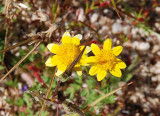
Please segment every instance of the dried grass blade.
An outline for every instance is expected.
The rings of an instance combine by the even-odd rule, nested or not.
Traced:
[[[14,45],[6,48],[6,49],[1,50],[0,53],[5,52],[14,48],[22,45],[30,42],[34,40],[31,39],[28,39],[24,41]]]
[[[119,18],[121,19],[121,18],[118,11],[114,0],[111,0],[112,3],[114,8],[115,8],[115,10]]]
[[[31,48],[33,49],[25,55],[14,67],[11,67],[13,68],[9,70],[0,80],[1,83],[9,74],[23,62],[35,49],[40,45],[41,41],[40,41],[33,47],[35,48]]]
[[[127,84],[109,93],[108,93],[105,95],[101,97],[95,101],[88,105],[84,108],[83,107],[82,111],[85,111],[94,106],[101,101],[107,97],[113,94],[119,90],[120,90],[126,86],[127,86],[133,83],[134,82],[131,82]]]

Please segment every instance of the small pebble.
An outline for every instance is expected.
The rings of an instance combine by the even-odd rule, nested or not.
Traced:
[[[90,19],[91,23],[95,23],[97,20],[99,16],[99,14],[98,13],[94,13],[91,17]]]
[[[119,23],[114,23],[112,26],[112,32],[113,34],[117,34],[121,32],[122,32],[123,29],[121,24]]]

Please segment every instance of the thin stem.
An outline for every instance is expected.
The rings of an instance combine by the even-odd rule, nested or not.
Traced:
[[[52,78],[48,89],[46,93],[45,98],[48,99],[50,91],[51,91],[51,88],[55,78],[55,74],[57,70],[57,67],[55,70]],[[45,107],[46,101],[45,99],[43,102],[43,104],[40,111],[39,116],[41,116],[41,114]]]
[[[6,48],[0,51],[0,53],[5,52],[9,50],[22,45],[30,42],[34,40],[31,39],[27,39],[27,40],[21,42],[12,46]]]
[[[119,8],[116,9],[120,10],[118,11],[124,14],[124,15],[128,15],[127,16],[132,18],[138,21],[139,21],[137,18],[132,15],[127,13],[123,11]]]
[[[121,19],[121,18],[118,11],[114,0],[111,0],[112,3],[114,8],[115,8],[115,10],[119,18]]]
[[[9,70],[0,80],[0,82],[4,80],[9,74],[23,62],[35,49],[40,45],[41,41],[40,41],[33,47],[35,48],[31,48],[33,49],[25,55],[14,67],[11,67],[13,68]]]
[[[58,116],[59,112],[59,104],[57,104],[57,112],[56,116]]]
[[[59,81],[58,80],[57,85],[53,93],[52,94],[52,99],[54,99],[54,98],[57,94],[58,86],[60,85],[61,81]]]

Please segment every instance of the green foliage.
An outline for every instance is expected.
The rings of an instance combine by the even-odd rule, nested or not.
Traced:
[[[109,89],[109,86],[105,88],[100,90],[101,93],[102,91],[102,94],[99,94],[98,92],[92,89],[90,89],[87,91],[85,97],[86,95],[86,105],[87,105],[91,103],[96,100],[102,96],[103,96],[103,94],[106,94],[111,92],[113,90]],[[116,96],[112,95],[108,97],[103,100],[97,104],[96,105],[100,110],[101,106],[103,106],[103,104],[113,104],[115,101],[115,97]]]
[[[82,81],[83,77],[81,76],[78,77],[78,74],[77,77],[78,78],[74,78],[75,82],[74,84],[70,84],[70,85],[65,92],[65,94],[69,95],[68,94],[70,95],[69,98],[72,99],[74,98],[74,95],[76,92],[77,91],[81,88],[82,84]]]
[[[53,3],[52,8],[52,10],[53,16],[56,12],[57,8],[57,4],[55,3]]]
[[[63,116],[81,116],[77,113],[68,113],[70,114],[66,114]]]
[[[26,116],[34,116],[32,115],[37,116],[39,115],[39,111],[34,114],[33,109],[32,111],[33,102],[31,98],[33,97],[29,94],[28,93],[24,93],[23,96],[23,98],[25,102],[27,105],[27,114],[20,112],[19,115]],[[50,113],[46,111],[42,111],[42,112],[41,116],[48,116],[49,114]]]
[[[0,37],[0,50],[3,50],[4,48],[4,42],[3,39],[2,41]],[[5,69],[4,66],[0,65],[0,70],[4,70]],[[4,54],[0,53],[0,62],[2,62],[2,55]],[[1,9],[1,5],[0,7]]]
[[[4,48],[4,41],[1,40],[1,37],[0,40],[0,50],[3,50]],[[0,63],[2,60],[2,55],[4,54],[0,53]],[[1,68],[3,68],[2,65]]]
[[[0,70],[4,70],[5,68],[5,67],[0,65]]]
[[[70,85],[69,89],[68,87],[65,93],[70,95],[69,98],[72,99],[74,98],[74,95],[76,92],[77,91],[81,88],[81,86],[76,84],[70,84]]]
[[[139,56],[136,56],[136,57],[133,62],[130,66],[128,66],[123,75],[121,80],[127,82],[131,80],[133,76],[134,70],[137,65],[139,62]]]
[[[23,96],[23,98],[25,102],[27,105],[27,109],[30,109],[32,107],[33,103],[33,102],[30,101],[30,97],[31,97],[28,93],[24,93]]]
[[[41,116],[49,116],[49,112],[45,111],[42,111]],[[39,110],[35,115],[35,116],[39,116]]]
[[[13,100],[8,98],[7,100],[6,98],[6,102],[9,104],[13,104],[14,103]]]
[[[127,38],[124,34],[122,34],[119,36],[120,38],[121,39],[125,42],[129,41],[128,40],[128,36]]]
[[[96,91],[97,86],[96,81],[92,78],[96,78],[94,77],[88,76],[88,79],[87,77],[86,82],[87,88],[82,88],[83,83],[82,79],[84,78],[82,76],[78,76],[78,75],[73,79],[75,80],[74,84],[71,83],[65,92],[66,95],[70,95],[69,98],[72,99],[75,97],[76,92],[80,92],[80,96],[82,97],[82,96],[86,98],[85,106],[91,103],[99,98],[104,94],[106,94],[112,91],[111,86],[107,85],[109,84],[104,85],[104,87]],[[95,106],[98,106],[98,108],[102,108],[100,107],[103,106],[103,104],[106,104],[111,103],[111,104],[115,102],[115,97],[116,96],[112,95],[106,98]],[[97,92],[98,91],[100,92]],[[101,93],[103,94],[100,94]]]
[[[42,59],[42,55],[39,53],[35,54],[33,51],[20,65],[21,68],[24,64],[26,64],[32,62],[33,62],[37,59],[41,60]],[[17,65],[17,62],[23,58],[33,47],[34,46],[28,46],[30,47],[26,50],[22,49],[19,49],[19,53],[20,53],[19,57],[12,57],[12,62],[10,63],[14,66],[16,63]]]
[[[15,81],[9,80],[8,80],[4,83],[7,84],[9,86],[10,86],[14,88],[14,87],[18,87],[18,80],[16,79],[13,80]]]
[[[4,5],[0,5],[0,13],[2,13],[4,8]]]
[[[20,97],[19,96],[17,100],[15,100],[14,104],[17,106],[23,106],[24,104],[24,100]]]
[[[95,87],[96,82],[95,81],[93,78],[94,77],[89,77],[91,76],[87,77],[91,79],[86,80],[86,82],[88,86],[89,89],[94,89]]]
[[[27,114],[23,113],[24,112],[19,112],[19,115],[26,116],[33,116],[33,110],[32,112],[31,108],[33,104],[33,102],[32,102],[29,94],[25,93],[23,95],[23,101],[26,103],[27,107]]]
[[[24,102],[23,98],[19,97],[14,101],[11,99],[6,99],[6,102],[12,105],[21,106],[25,105],[24,104]]]

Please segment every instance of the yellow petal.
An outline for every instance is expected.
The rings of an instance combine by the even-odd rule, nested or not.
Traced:
[[[45,65],[49,67],[53,67],[54,66],[51,59],[53,58],[49,57],[45,63]]]
[[[105,78],[105,77],[107,74],[108,73],[104,70],[100,70],[97,75],[97,80],[100,81]]]
[[[122,52],[123,48],[122,46],[116,46],[118,47],[114,47],[112,50],[113,54],[116,56],[117,56]]]
[[[81,38],[82,40],[82,35],[80,34],[78,34],[72,38],[72,43],[76,44],[74,45],[79,45],[80,43]]]
[[[46,66],[51,67],[56,66],[59,62],[57,55],[52,56],[54,57],[49,57],[47,61],[45,63]]]
[[[71,36],[69,32],[70,31],[66,31],[63,35],[62,38],[67,36]]]
[[[93,63],[97,62],[96,58],[94,57],[96,56],[91,56],[86,58],[86,63]]]
[[[56,75],[57,76],[61,76],[59,75],[63,74],[63,71],[59,70],[57,70]]]
[[[52,48],[55,44],[53,43],[51,43],[47,45],[47,47],[49,50],[50,52]]]
[[[126,65],[122,60],[118,59],[117,60],[116,67],[120,69],[122,69],[126,68]]]
[[[81,58],[79,63],[77,63],[83,66],[88,66],[86,60],[87,56],[85,55],[84,54]]]
[[[57,53],[59,49],[59,45],[52,43],[50,44],[48,44],[47,47],[52,53],[56,54]]]
[[[85,46],[83,44],[81,47],[80,45],[80,50],[82,51]]]
[[[71,37],[68,31],[64,33],[62,37],[62,44],[69,43],[71,43],[72,42]]]
[[[72,43],[76,45],[79,45],[80,43],[80,39],[77,38],[79,37],[74,36],[72,39]]]
[[[91,47],[87,46],[86,47],[84,53],[85,54],[89,53],[91,51]],[[85,46],[83,44],[81,47],[80,45],[80,50],[82,51]]]
[[[82,39],[82,35],[80,34],[78,34],[73,37],[77,37],[80,41]]]
[[[117,77],[121,77],[122,75],[121,70],[119,68],[115,67],[111,70],[110,69],[110,73],[115,76]]]
[[[77,67],[75,68],[80,67],[81,64],[79,62],[73,67]]]
[[[112,44],[112,43],[111,39],[106,39],[108,40],[105,40],[103,47],[104,50],[111,50]]]
[[[99,53],[100,53],[100,49],[96,44],[92,43],[91,45],[91,49],[92,51],[95,55]]]
[[[86,49],[84,50],[86,50],[86,54],[90,52],[91,51],[91,47],[87,46],[86,45]]]
[[[82,71],[77,71],[77,73],[80,77],[82,75]]]
[[[97,74],[99,69],[97,68],[99,67],[93,66],[92,66],[89,71],[89,74],[92,76]]]
[[[67,67],[66,65],[60,63],[60,64],[57,65],[58,70],[61,70],[62,72],[66,72],[65,71]]]

